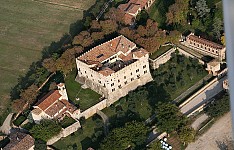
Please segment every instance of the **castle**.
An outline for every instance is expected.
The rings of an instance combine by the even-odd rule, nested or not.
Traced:
[[[138,48],[135,43],[132,42],[125,37],[121,35],[111,40],[93,48],[87,52],[77,58],[76,61],[78,72],[76,79],[78,82],[85,85],[108,99],[108,105],[112,104],[120,98],[128,94],[128,92],[135,89],[139,86],[141,86],[152,80],[149,68],[149,64],[148,60],[149,56],[148,52],[142,48]]]

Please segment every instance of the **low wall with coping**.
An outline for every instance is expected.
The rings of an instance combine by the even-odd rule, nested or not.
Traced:
[[[71,134],[75,132],[80,128],[81,128],[81,126],[79,122],[80,121],[78,121],[64,129],[62,129],[62,131],[57,135],[53,137],[47,141],[47,145],[51,145],[58,141],[59,140],[63,137],[66,137]]]

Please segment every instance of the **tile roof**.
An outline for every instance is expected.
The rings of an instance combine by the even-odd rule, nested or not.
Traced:
[[[224,47],[225,46],[216,43],[203,38],[201,38],[197,36],[190,34],[188,37],[189,39],[197,42],[202,44],[207,45],[213,48],[218,49],[223,49]]]
[[[109,76],[110,74],[115,73],[115,71],[107,67],[103,69],[97,72],[99,72],[99,73],[105,76]]]
[[[133,51],[133,55],[134,55],[139,58],[142,58],[140,57],[147,55],[145,54],[149,54],[148,53],[145,49],[141,48],[139,49],[138,49],[135,51]]]
[[[130,10],[128,9],[131,8],[132,5],[139,5],[142,10],[143,8],[146,4],[147,4],[148,0],[131,0],[127,3],[125,4],[121,4],[117,7],[121,10],[126,11]]]
[[[58,114],[60,110],[61,111],[64,107],[65,105],[58,100],[57,102],[56,102],[51,106],[47,109],[46,109],[45,113],[50,116],[53,117],[54,117],[57,112]]]
[[[51,91],[42,98],[40,99],[36,105],[37,106],[44,111],[45,110],[50,106],[57,100],[62,96],[59,92],[58,90],[54,90],[52,91]]]
[[[128,52],[130,47],[131,48],[132,48],[136,46],[136,44],[132,42],[123,36],[118,36],[118,37],[112,40],[95,47],[83,55],[77,58],[80,60],[86,63],[88,61],[92,61],[98,63],[98,62],[100,63],[121,51],[124,53]]]
[[[4,150],[27,150],[31,148],[33,145],[34,147],[34,141],[35,141],[33,137],[32,137],[28,134],[23,133],[19,132],[14,133],[10,134],[9,139],[10,137],[10,143],[6,145],[3,149]]]
[[[126,56],[122,54],[121,54],[118,56],[121,60],[126,61],[132,60],[132,53],[131,53]]]
[[[72,104],[68,101],[63,99],[60,101],[65,105],[67,110],[71,113],[73,113],[77,108]]]

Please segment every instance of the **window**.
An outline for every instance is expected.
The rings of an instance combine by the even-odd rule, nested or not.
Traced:
[[[136,72],[139,72],[139,69],[137,69]]]
[[[144,65],[143,68],[146,68],[146,65]]]
[[[131,78],[131,81],[135,80],[133,79],[135,78]]]
[[[92,73],[91,76],[92,77],[93,77]]]
[[[85,72],[86,74],[86,71]]]
[[[127,84],[127,81],[123,82],[126,84]]]
[[[122,88],[122,86],[120,85],[117,87]]]
[[[120,82],[120,80],[117,81]]]
[[[111,87],[114,86],[114,82],[113,84],[112,82]]]
[[[140,77],[140,75],[137,75],[138,80]]]
[[[145,75],[147,72],[147,70],[145,70],[144,73]]]
[[[124,79],[126,79],[126,76],[124,76]]]
[[[112,91],[113,93],[115,90],[115,88],[113,88]]]
[[[101,85],[101,81],[99,80],[98,81]]]

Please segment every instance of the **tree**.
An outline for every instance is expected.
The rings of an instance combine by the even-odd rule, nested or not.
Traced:
[[[34,84],[33,84],[26,89],[20,93],[21,99],[22,99],[28,103],[29,105],[33,104],[36,100],[37,97],[39,93],[37,90],[38,90],[38,87]]]
[[[100,24],[102,28],[102,32],[103,31],[105,35],[108,35],[112,33],[117,31],[118,26],[116,22],[117,21],[111,20],[107,20],[103,21],[100,21]]]
[[[220,99],[218,99],[212,102],[211,103],[207,108],[205,108],[206,113],[210,116],[212,117],[216,117],[221,116],[230,110],[230,105],[229,96],[227,93]]]
[[[178,107],[173,104],[169,103],[159,103],[157,108],[156,109],[156,118],[158,119],[158,123],[157,125],[160,131],[165,131],[169,133],[178,129],[179,125],[185,122],[185,118],[180,111]]]
[[[55,72],[57,70],[56,65],[56,60],[53,58],[47,58],[45,59],[44,59],[42,64],[44,68],[45,67],[49,72]]]
[[[124,127],[118,128],[113,129],[109,135],[103,140],[100,146],[100,149],[103,150],[111,149],[114,150],[126,149],[130,147],[133,149],[137,147],[141,147],[145,142],[148,129],[147,128],[144,124],[144,123],[133,121],[134,122],[130,122],[126,123]]]
[[[147,149],[148,150],[162,150],[161,145],[162,144],[158,141],[153,142],[152,145],[151,143]]]
[[[195,6],[197,13],[200,18],[202,18],[207,15],[210,11],[210,10],[207,5],[206,0],[199,0],[196,2],[196,6]]]
[[[81,32],[76,36],[74,37],[73,42],[72,44],[76,45],[80,45],[84,47],[87,47],[94,43],[93,39],[91,37],[90,33],[87,31],[83,31]]]
[[[96,20],[92,20],[90,30],[94,32],[98,32],[101,31],[101,27],[100,23]]]
[[[34,142],[35,145],[34,150],[43,150],[47,149],[47,146],[45,141],[39,140],[35,140],[35,144]]]
[[[183,145],[185,145],[194,141],[196,132],[195,131],[193,128],[187,126],[183,126],[180,130],[179,128],[179,132],[178,132],[180,140],[185,144]]]
[[[12,106],[13,112],[17,113],[21,111],[23,111],[23,109],[24,105],[28,102],[23,99],[16,99],[18,100],[14,100],[12,103]]]
[[[104,33],[102,32],[93,32],[91,35],[91,36],[94,41],[98,41],[99,40],[104,39]]]
[[[213,31],[212,29],[213,32],[214,37],[215,35],[216,40],[219,40],[221,36],[221,31],[223,31],[223,23],[221,19],[216,17],[214,20],[213,27]]]
[[[185,24],[187,19],[188,9],[189,11],[188,5],[189,0],[175,0],[175,3],[170,6],[169,5],[168,13],[166,13],[167,21],[168,24]]]
[[[224,33],[221,37],[221,43],[224,45],[226,45],[225,35]]]
[[[39,139],[45,141],[47,141],[54,136],[58,134],[61,130],[62,129],[61,126],[57,125],[59,124],[51,120],[42,120],[41,119],[40,124],[36,124],[30,131],[30,132],[33,136],[35,139]]]
[[[124,15],[125,15],[124,11],[121,10],[117,8],[113,7],[111,7],[107,13],[106,12],[104,18],[107,19],[113,20],[120,23],[124,24]]]

